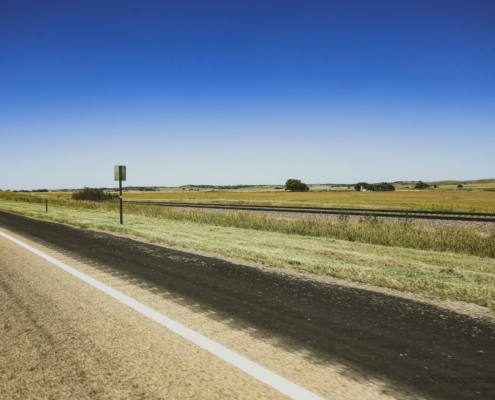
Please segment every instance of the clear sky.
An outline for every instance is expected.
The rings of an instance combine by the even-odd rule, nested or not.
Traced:
[[[391,0],[299,0],[163,0],[159,1],[87,0],[0,0],[0,189],[68,188],[114,186],[113,165],[127,165],[128,185],[174,186],[185,184],[281,184],[291,177],[308,183],[344,183],[406,180],[477,179],[495,177],[495,0]]]

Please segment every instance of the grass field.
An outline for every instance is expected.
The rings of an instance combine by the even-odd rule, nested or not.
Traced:
[[[181,188],[169,188],[156,191],[142,191],[132,190],[124,192],[124,199],[131,200],[172,201],[181,202],[236,204],[297,206],[371,208],[399,209],[429,211],[464,212],[482,212],[495,213],[495,179],[480,180],[463,182],[459,181],[440,181],[438,189],[416,190],[407,190],[408,184],[395,185],[399,189],[393,192],[357,192],[346,187],[333,187],[328,191],[321,191],[329,185],[314,185],[309,192],[303,193],[287,192],[268,185],[234,190],[204,189],[192,186]],[[71,192],[52,192],[48,195],[52,198],[67,198],[71,197]],[[457,183],[464,184],[464,189],[457,189]]]
[[[122,233],[181,248],[201,250],[220,255],[258,262],[270,267],[289,268],[409,292],[435,296],[445,299],[469,302],[495,309],[495,231],[485,237],[466,229],[430,229],[406,223],[402,224],[380,223],[371,220],[353,224],[344,220],[334,223],[311,219],[300,221],[282,221],[241,212],[207,213],[158,207],[149,207],[125,205],[125,226],[118,225],[117,203],[78,202],[61,198],[51,199],[49,214],[45,213],[41,196],[2,194],[0,196],[0,210],[12,212],[87,228],[93,228]]]
[[[125,198],[131,200],[151,200],[222,203],[235,204],[253,204],[330,207],[381,208],[438,211],[495,212],[495,192],[458,190],[454,191],[429,190],[419,191],[408,191],[404,190],[392,192],[357,192],[353,190],[341,191],[296,193],[281,191],[201,191],[197,192],[175,191],[145,192],[132,191],[125,193]]]

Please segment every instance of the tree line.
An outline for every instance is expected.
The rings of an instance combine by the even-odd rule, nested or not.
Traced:
[[[358,182],[354,187],[356,191],[360,191],[364,189],[368,191],[395,191],[395,186],[389,183],[383,182],[379,184],[369,184],[366,182]]]

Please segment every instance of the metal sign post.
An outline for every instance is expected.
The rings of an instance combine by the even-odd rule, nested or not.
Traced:
[[[123,206],[122,185],[122,181],[126,181],[126,166],[115,166],[114,169],[114,179],[115,181],[119,180],[119,190],[120,212],[120,224],[123,224]]]

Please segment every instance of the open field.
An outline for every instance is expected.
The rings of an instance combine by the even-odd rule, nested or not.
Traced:
[[[440,188],[421,190],[406,189],[414,186],[414,183],[395,184],[397,190],[393,192],[358,192],[347,187],[330,187],[330,185],[311,185],[311,191],[306,193],[287,192],[282,189],[274,189],[282,186],[268,185],[237,189],[202,188],[195,186],[186,186],[178,188],[161,188],[157,191],[124,190],[124,199],[131,200],[168,201],[206,203],[294,206],[369,208],[378,208],[408,210],[456,212],[482,212],[495,213],[495,178],[469,181],[448,181],[430,182],[431,185],[438,184]],[[71,191],[49,192],[50,198],[70,198]],[[462,189],[457,188],[458,183],[464,185]],[[32,193],[37,197],[45,194]],[[329,187],[331,191],[323,191]]]
[[[180,248],[199,250],[211,253],[260,263],[270,267],[288,268],[402,291],[435,296],[445,299],[468,302],[495,309],[495,231],[487,235],[481,235],[469,229],[431,229],[409,224],[392,224],[369,221],[353,224],[343,221],[333,223],[311,219],[295,221],[282,221],[262,216],[254,216],[243,212],[209,213],[185,211],[161,207],[125,206],[125,226],[118,225],[117,203],[95,203],[53,199],[47,214],[39,196],[0,195],[0,210],[7,211],[87,228],[94,228],[126,234]]]
[[[154,192],[128,191],[124,193],[124,198],[130,200],[142,200],[208,203],[297,206],[336,207],[376,208],[404,209],[425,211],[472,212],[486,212],[495,213],[495,192],[485,191],[451,190],[398,190],[394,192],[357,192],[351,189],[346,191],[314,192],[298,193],[281,191],[239,191],[235,190],[223,191],[197,191],[165,190]],[[64,192],[49,193],[49,197],[58,196],[65,198],[70,197],[70,193]]]

